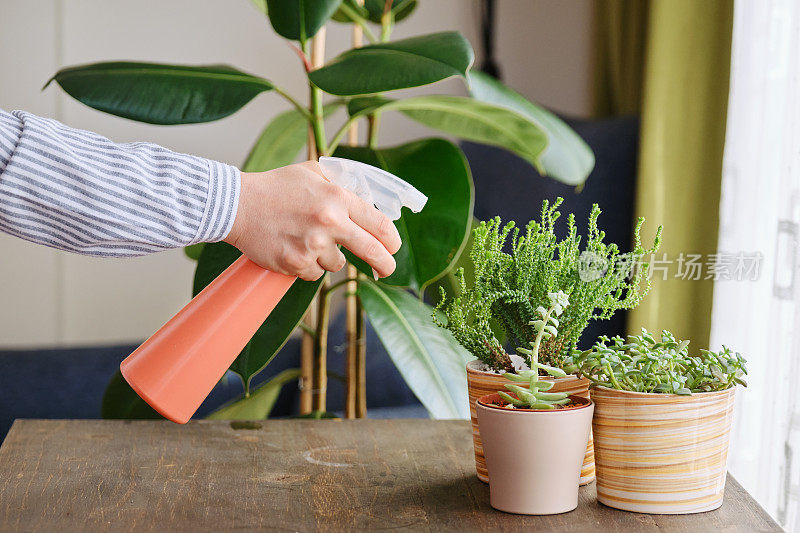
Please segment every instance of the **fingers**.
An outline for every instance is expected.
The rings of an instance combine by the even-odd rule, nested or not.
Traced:
[[[348,221],[345,225],[340,234],[336,236],[336,241],[369,264],[377,273],[379,277],[387,277],[393,273],[396,267],[395,261],[393,257],[381,242],[354,222]]]
[[[402,243],[398,232],[392,221],[377,209],[352,193],[348,193],[350,197],[348,208],[349,216],[352,221],[376,238],[390,254],[396,253],[399,249]]]
[[[330,248],[321,253],[317,261],[318,265],[325,270],[332,272],[337,272],[343,268],[346,263],[346,259],[342,252],[336,246],[331,246]]]
[[[316,265],[312,265],[300,270],[297,274],[298,277],[306,281],[316,281],[325,274],[325,270],[317,264]]]

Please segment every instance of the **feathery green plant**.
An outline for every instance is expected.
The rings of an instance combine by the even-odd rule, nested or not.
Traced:
[[[554,385],[553,381],[539,381],[539,369],[555,377],[563,377],[567,375],[562,369],[539,363],[538,356],[543,340],[557,338],[559,321],[556,317],[561,315],[563,311],[569,304],[568,296],[562,291],[555,293],[549,293],[550,308],[537,307],[536,312],[539,318],[531,322],[536,332],[535,340],[531,344],[531,350],[518,348],[517,352],[529,354],[531,370],[519,372],[518,374],[507,373],[503,376],[514,382],[527,382],[528,388],[511,383],[504,386],[516,394],[516,398],[502,391],[498,392],[500,397],[515,407],[534,409],[554,409],[556,405],[564,405],[570,402],[567,393],[552,393],[548,392]]]
[[[746,359],[739,353],[733,353],[725,346],[719,353],[700,349],[700,355],[690,355],[688,350],[689,340],[677,341],[670,331],[662,331],[661,341],[657,342],[644,327],[640,336],[629,335],[627,343],[621,336],[610,338],[602,335],[591,349],[573,354],[573,359],[580,373],[598,385],[620,390],[687,395],[697,392],[707,392],[724,390],[739,384],[747,386],[742,378],[746,373]]]
[[[547,304],[549,293],[564,292],[572,303],[561,318],[560,335],[543,341],[540,358],[549,365],[573,371],[568,360],[588,322],[593,319],[609,319],[618,309],[633,309],[648,292],[647,263],[640,262],[644,256],[655,252],[659,247],[662,227],[658,228],[652,248],[644,249],[641,243],[640,232],[644,219],[640,217],[635,226],[633,252],[621,253],[616,244],[603,242],[606,234],[598,228],[597,221],[602,210],[595,204],[590,213],[585,244],[577,231],[574,214],[567,216],[567,235],[559,241],[555,233],[555,224],[561,214],[558,208],[564,199],[559,198],[552,204],[544,200],[540,220],[529,222],[522,233],[513,221],[502,226],[499,217],[482,223],[473,231],[473,245],[469,255],[474,267],[474,282],[468,286],[462,269],[455,274],[461,291],[449,300],[443,291],[437,310],[443,310],[446,322],[434,314],[434,322],[450,330],[458,341],[474,355],[496,370],[514,371],[510,358],[490,328],[490,318],[497,319],[509,338],[520,344],[528,344],[537,335],[530,323],[536,319],[536,308]],[[503,251],[507,245],[511,253]]]

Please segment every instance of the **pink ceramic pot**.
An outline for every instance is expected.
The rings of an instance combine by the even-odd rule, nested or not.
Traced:
[[[488,483],[489,478],[486,466],[481,438],[477,422],[476,401],[485,395],[504,390],[504,385],[515,383],[500,374],[478,370],[481,364],[480,360],[473,360],[466,365],[475,458],[477,476],[482,481]],[[572,375],[561,378],[554,378],[550,376],[540,376],[539,380],[553,381],[554,385],[550,392],[562,392],[573,395],[589,398],[589,380]],[[585,485],[595,480],[594,450],[592,436],[590,432],[581,472],[580,485]]]
[[[479,398],[476,403],[477,415],[490,482],[490,502],[493,507],[502,511],[521,514],[540,515],[568,512],[576,508],[578,501],[578,483],[591,427],[594,404],[589,400],[571,394],[569,398],[579,405],[567,409],[541,410],[506,409],[492,404],[501,401],[498,394],[494,393]]]

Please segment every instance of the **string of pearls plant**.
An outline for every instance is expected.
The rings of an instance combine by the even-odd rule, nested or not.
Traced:
[[[688,340],[677,341],[670,331],[662,331],[660,341],[656,341],[646,329],[642,329],[642,335],[629,335],[627,342],[618,335],[610,339],[602,335],[591,349],[573,354],[573,362],[578,368],[578,372],[597,385],[620,390],[687,395],[694,393],[725,390],[739,384],[746,386],[743,376],[747,374],[745,358],[738,352],[733,352],[725,346],[718,352],[700,350],[698,355],[689,355]]]

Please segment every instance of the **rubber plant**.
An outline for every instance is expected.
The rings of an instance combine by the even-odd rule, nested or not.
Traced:
[[[467,412],[463,350],[449,333],[430,324],[431,309],[418,298],[424,288],[447,273],[465,245],[472,220],[473,189],[469,167],[458,145],[441,138],[425,138],[397,146],[380,146],[379,137],[381,114],[395,111],[446,135],[501,146],[519,155],[544,174],[570,185],[581,185],[593,167],[595,159],[586,144],[558,118],[487,75],[472,71],[473,49],[459,32],[447,31],[391,41],[394,24],[412,14],[417,0],[252,0],[259,11],[254,16],[267,16],[274,31],[287,40],[299,59],[296,74],[307,79],[308,99],[288,94],[275,79],[252,74],[227,65],[173,65],[118,61],[63,68],[53,78],[70,96],[95,109],[141,122],[168,125],[208,122],[226,118],[263,93],[270,93],[289,106],[267,124],[241,168],[246,171],[266,171],[295,161],[310,138],[309,154],[342,156],[380,166],[414,185],[430,198],[427,207],[419,214],[405,213],[396,223],[404,244],[396,255],[397,269],[391,277],[375,282],[364,264],[349,255],[353,266],[370,276],[354,275],[335,283],[297,281],[230,368],[244,383],[243,401],[260,417],[266,415],[249,383],[272,360],[295,329],[302,326],[314,349],[314,357],[324,386],[327,326],[331,293],[356,284],[355,295],[403,377],[433,417],[465,417]],[[239,251],[222,242],[192,247],[186,254],[198,261],[193,290],[195,294],[237,258]],[[322,64],[324,27],[330,20],[354,25],[366,37],[367,45],[346,50]],[[430,84],[452,77],[462,78],[471,96],[430,95],[396,99],[391,92]],[[104,411],[109,416],[125,416],[136,397],[118,390],[125,382],[117,378],[110,385]],[[342,143],[353,125],[362,121],[368,125],[367,146],[346,146]],[[316,297],[318,304],[314,327],[300,323]],[[313,409],[325,411],[324,392]],[[242,411],[229,405],[225,412],[243,416]]]

